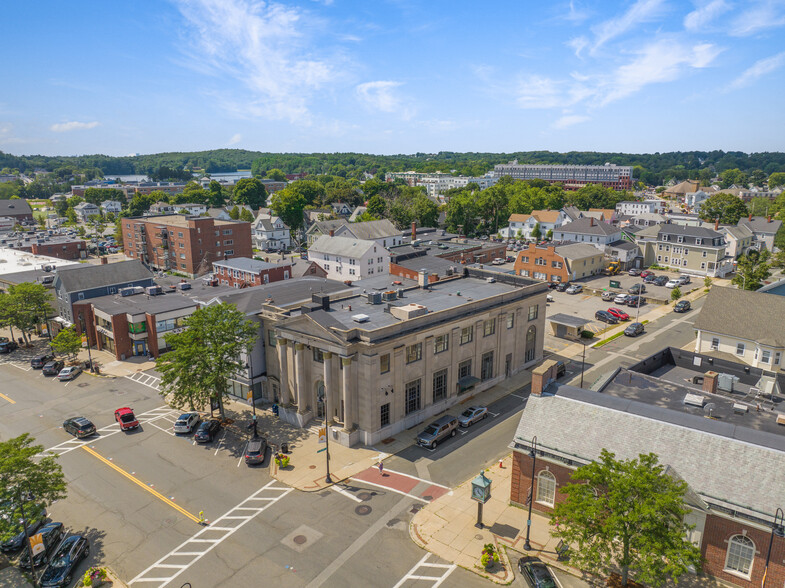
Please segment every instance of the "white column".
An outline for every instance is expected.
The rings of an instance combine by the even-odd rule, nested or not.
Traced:
[[[344,407],[344,414],[343,419],[344,429],[348,431],[352,428],[354,421],[354,408],[352,400],[351,386],[352,382],[351,374],[352,366],[352,357],[342,357],[341,360],[343,365],[342,376],[342,396]]]
[[[288,359],[289,339],[278,339],[278,350],[279,367],[280,389],[281,396],[280,401],[283,406],[288,406],[291,402],[289,391],[289,380]]]
[[[326,418],[326,422],[329,424],[333,422],[334,418],[334,407],[335,403],[332,377],[333,359],[333,354],[330,352],[323,352],[324,366],[324,385],[325,389],[324,398],[324,406]]]
[[[306,390],[307,386],[305,380],[304,360],[305,346],[303,343],[297,343],[295,344],[296,384],[296,393],[298,413],[302,414],[306,412],[307,405],[306,394]]]

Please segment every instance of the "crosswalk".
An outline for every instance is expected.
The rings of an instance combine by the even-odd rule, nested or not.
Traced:
[[[273,480],[223,515],[198,532],[131,580],[130,585],[143,584],[163,587],[183,573],[205,555],[255,517],[287,495],[293,489],[277,486],[277,481]]]
[[[160,378],[143,372],[137,372],[130,375],[126,375],[125,378],[126,378],[143,385],[151,388],[157,391],[160,391]]]
[[[430,553],[426,553],[393,588],[399,588],[405,584],[409,580],[416,582],[419,587],[423,581],[432,582],[431,588],[436,588],[442,584],[452,572],[457,568],[456,564],[433,563],[426,561],[433,555]],[[425,572],[442,572],[437,575],[426,574]]]

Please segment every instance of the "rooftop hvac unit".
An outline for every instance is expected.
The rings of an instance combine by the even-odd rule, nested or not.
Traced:
[[[382,294],[379,292],[369,292],[367,295],[367,304],[382,304]]]
[[[738,377],[731,374],[722,373],[718,374],[717,383],[718,388],[723,391],[732,392],[734,388],[735,383],[739,381]]]
[[[397,291],[397,297],[400,298],[404,298],[404,288],[398,288]]]
[[[684,404],[698,407],[702,408],[706,402],[706,398],[704,396],[696,394],[687,394],[684,398],[683,402]]]
[[[363,323],[368,322],[370,318],[369,315],[363,314],[357,314],[352,316],[352,318],[355,322],[359,323]]]
[[[382,295],[382,300],[385,301],[391,301],[397,299],[397,294],[395,290],[391,290],[389,291],[385,291]]]

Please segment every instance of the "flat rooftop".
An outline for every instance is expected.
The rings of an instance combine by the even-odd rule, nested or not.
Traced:
[[[171,293],[152,296],[143,293],[129,296],[122,296],[118,294],[89,299],[88,301],[97,309],[111,315],[127,314],[134,315],[148,313],[154,315],[197,306],[195,301],[179,293]]]
[[[40,270],[45,266],[59,267],[76,265],[72,260],[64,260],[52,257],[40,255],[35,255],[31,253],[12,249],[5,247],[0,247],[0,275],[25,271]]]
[[[146,217],[129,217],[129,220],[141,220],[150,223],[156,223],[161,225],[174,226],[186,228],[189,226],[188,220],[210,218],[216,226],[221,225],[232,225],[245,222],[247,221],[225,220],[221,220],[210,217],[202,217],[180,214],[166,214]]]

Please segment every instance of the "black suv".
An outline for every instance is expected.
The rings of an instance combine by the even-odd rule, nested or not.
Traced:
[[[31,367],[34,369],[39,369],[43,368],[46,364],[54,359],[54,355],[50,354],[43,354],[35,356],[31,360]]]
[[[53,522],[45,525],[38,531],[42,536],[44,550],[35,555],[33,559],[36,568],[39,569],[47,562],[54,549],[58,546],[65,535],[65,528],[61,522]],[[30,560],[28,550],[24,550],[21,555],[18,564],[22,569],[31,569]]]
[[[18,345],[15,341],[9,340],[8,341],[0,342],[0,353],[5,354],[9,353],[17,349],[18,349]]]
[[[88,437],[96,433],[96,429],[93,423],[84,417],[74,417],[63,422],[63,429],[67,432],[78,438]]]
[[[54,587],[65,586],[69,586],[79,563],[89,555],[89,543],[88,539],[80,535],[72,535],[63,540],[57,549],[50,562],[40,579],[41,586],[45,588]]]
[[[603,310],[598,310],[595,314],[595,319],[609,324],[617,324],[619,320],[607,311]]]
[[[653,281],[652,283],[658,286],[664,286],[669,280],[668,276],[662,275],[661,276],[657,276]]]
[[[570,283],[568,282],[561,282],[555,289],[559,292],[564,292],[570,287]]]
[[[48,376],[57,376],[64,367],[64,361],[60,360],[54,360],[50,361],[43,366],[42,371],[43,375]]]

